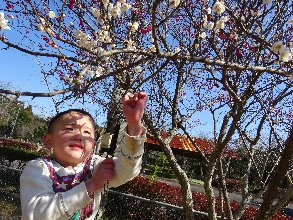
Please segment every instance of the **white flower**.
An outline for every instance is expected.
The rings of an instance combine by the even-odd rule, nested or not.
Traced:
[[[203,27],[206,27],[207,25],[207,17],[208,16],[204,15],[202,21],[203,19]]]
[[[172,8],[176,8],[180,3],[180,0],[170,0],[169,2],[171,10]]]
[[[218,22],[217,20],[216,27],[220,29],[224,29],[225,25],[225,22],[224,22],[220,20]]]
[[[131,31],[133,32],[137,30],[138,30],[139,24],[138,22],[134,22],[131,26]]]
[[[226,16],[222,16],[220,19],[221,21],[226,22],[228,21],[228,17]]]
[[[51,19],[56,17],[55,12],[53,11],[49,11],[48,13],[48,17],[51,18]]]
[[[225,6],[223,2],[219,1],[218,1],[214,4],[213,8],[216,14],[222,14],[225,10]]]
[[[211,14],[211,8],[209,7],[206,9],[207,13],[207,14]]]
[[[100,19],[101,14],[100,11],[96,8],[92,8],[92,13],[95,18]]]
[[[115,18],[120,17],[121,13],[120,7],[117,7],[113,8],[111,12],[113,17]]]
[[[264,5],[265,4],[267,4],[271,3],[272,0],[263,0]]]
[[[206,38],[206,34],[207,33],[203,32],[199,35],[200,38],[205,39]]]
[[[286,62],[290,61],[292,59],[292,55],[289,49],[287,49],[283,50],[281,53],[280,51],[280,56],[279,57],[281,61]]]
[[[8,20],[6,20],[3,12],[0,12],[0,31],[2,29],[6,29],[10,30],[10,27],[8,25]]]
[[[128,3],[123,3],[121,7],[121,11],[122,13],[125,12],[131,8],[131,5]]]
[[[175,53],[178,53],[182,50],[178,47],[175,48]]]
[[[104,53],[104,49],[100,47],[99,46],[96,50],[97,53],[100,54]]]
[[[109,20],[112,18],[112,14],[110,13],[108,13],[107,16]]]
[[[209,22],[207,26],[208,29],[211,30],[212,30],[214,26],[214,22]]]
[[[102,0],[102,1],[104,5],[108,5],[109,4],[109,0]]]
[[[140,66],[136,66],[134,69],[134,70],[136,73],[140,73],[141,71],[141,67]]]
[[[45,25],[46,22],[44,18],[40,18],[40,21],[42,25]]]
[[[44,32],[44,26],[42,24],[38,24],[37,27],[39,31]]]
[[[286,48],[286,47],[281,41],[277,41],[279,42],[276,42],[272,45],[271,50],[275,53],[282,53]]]
[[[105,39],[106,44],[107,43],[111,43],[112,41],[111,37],[109,36],[108,35]]]
[[[152,52],[156,52],[156,48],[155,45],[153,45],[148,49]]]
[[[47,33],[51,36],[54,36],[55,33],[54,32],[51,28],[47,27],[44,28]]]
[[[98,77],[101,76],[104,70],[103,67],[99,66],[99,68],[98,66],[95,73],[96,75],[94,76]]]
[[[67,76],[66,74],[65,79],[71,83],[73,81],[71,77],[68,75]]]

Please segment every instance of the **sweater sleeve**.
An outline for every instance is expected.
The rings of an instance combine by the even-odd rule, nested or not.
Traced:
[[[22,220],[33,220],[40,219],[45,220],[68,219],[78,210],[87,205],[90,201],[84,182],[81,183],[77,186],[65,192],[59,193],[55,193],[52,188],[52,182],[49,176],[49,172],[43,161],[41,159],[37,159],[29,162],[24,169],[22,174],[20,178],[20,194],[21,198]]]
[[[119,186],[123,184],[132,179],[139,174],[141,167],[142,160],[142,156],[144,152],[144,141],[146,137],[146,130],[144,127],[142,135],[136,136],[129,136],[125,131],[122,140],[118,142],[117,153],[114,158],[115,166],[115,178],[109,182],[109,188]]]

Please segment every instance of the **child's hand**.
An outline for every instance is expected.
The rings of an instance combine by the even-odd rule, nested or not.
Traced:
[[[115,166],[114,162],[112,158],[106,158],[98,165],[92,176],[93,177],[86,181],[86,187],[89,195],[91,195],[96,191],[104,188],[104,183],[105,185],[108,180],[112,180],[114,178],[115,174]]]
[[[127,94],[123,99],[123,110],[128,126],[128,134],[131,135],[135,136],[141,134],[142,129],[141,120],[141,119],[143,115],[147,99],[147,94],[144,92],[138,92],[140,93],[131,94]]]

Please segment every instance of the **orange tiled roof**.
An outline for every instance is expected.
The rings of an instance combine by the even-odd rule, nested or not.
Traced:
[[[198,152],[191,142],[186,136],[182,135],[175,135],[170,142],[170,144],[171,148],[184,150],[189,151]],[[214,148],[214,146],[213,142],[202,138],[194,138],[194,141],[201,151],[205,154],[211,154]],[[159,143],[153,140],[154,139],[147,138],[145,142],[148,143],[153,144],[157,144]],[[165,132],[161,134],[163,138],[167,136],[167,133]]]

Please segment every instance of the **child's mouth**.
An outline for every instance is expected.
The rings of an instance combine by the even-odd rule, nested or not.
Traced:
[[[83,149],[83,146],[80,144],[72,144],[68,146],[71,148],[76,149]]]

